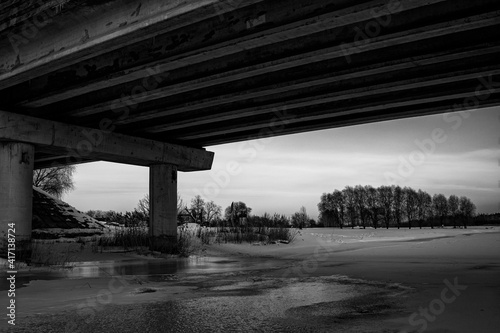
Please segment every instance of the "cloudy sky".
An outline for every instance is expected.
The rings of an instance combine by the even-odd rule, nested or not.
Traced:
[[[179,173],[178,188],[183,200],[188,203],[195,195],[199,194],[225,208],[233,201],[244,201],[257,214],[276,212],[291,215],[304,205],[310,216],[317,219],[317,204],[322,193],[358,184],[375,186],[397,184],[424,190],[432,194],[436,193],[466,195],[476,203],[479,213],[500,212],[500,108],[491,108],[471,112],[446,114],[376,123],[209,147],[216,155],[212,170],[204,172]],[[75,178],[76,190],[64,197],[65,201],[83,211],[93,209],[122,211],[133,210],[139,201],[148,191],[149,174],[147,168],[99,162],[78,166]]]

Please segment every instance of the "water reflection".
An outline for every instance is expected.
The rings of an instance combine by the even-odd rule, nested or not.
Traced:
[[[227,258],[214,257],[194,257],[179,259],[175,258],[163,260],[131,260],[119,261],[85,262],[79,263],[65,274],[67,278],[90,278],[120,275],[148,276],[183,273],[208,273],[234,271],[240,269],[250,267],[255,264],[263,265],[261,261],[255,260],[231,260]],[[269,263],[265,266],[269,267]]]
[[[94,278],[114,276],[146,276],[153,277],[157,275],[163,275],[183,273],[194,273],[196,274],[226,272],[236,271],[257,265],[261,268],[269,268],[273,266],[273,262],[269,261],[263,262],[259,259],[254,259],[236,260],[228,258],[218,257],[192,257],[190,258],[152,259],[146,260],[140,259],[136,259],[117,261],[103,261],[70,263],[73,267],[69,269],[35,269],[23,272],[19,271],[16,278],[18,283],[18,288],[25,286],[31,281],[38,280],[44,280]],[[0,285],[0,290],[7,290],[8,286],[6,282],[2,281]]]

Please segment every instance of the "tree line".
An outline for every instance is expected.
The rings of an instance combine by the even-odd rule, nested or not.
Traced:
[[[178,219],[180,223],[190,222],[197,223],[201,225],[213,227],[254,227],[259,228],[263,227],[270,228],[286,228],[290,227],[301,228],[317,226],[315,221],[308,216],[305,207],[301,207],[299,211],[295,213],[290,217],[283,214],[274,213],[274,214],[265,213],[260,216],[251,214],[252,208],[242,201],[234,201],[227,207],[223,211],[221,206],[217,205],[212,201],[206,202],[198,195],[193,198],[189,207],[185,206],[179,212]]]
[[[239,201],[234,202],[224,210],[212,201],[206,202],[198,195],[191,200],[189,207],[178,196],[177,205],[177,219],[179,224],[192,222],[208,226],[235,225],[276,226],[285,227],[290,226],[299,228],[316,227],[362,227],[371,226],[375,228],[396,226],[396,228],[418,226],[452,225],[456,227],[461,224],[466,228],[469,221],[475,216],[476,207],[470,199],[464,196],[451,195],[447,198],[442,194],[431,195],[421,190],[415,190],[410,187],[388,186],[375,187],[358,185],[353,187],[348,185],[342,190],[335,190],[331,193],[323,193],[318,207],[320,213],[318,222],[308,216],[304,207],[290,217],[280,214],[256,216],[251,215],[252,209],[243,202]],[[33,185],[59,198],[64,194],[74,189],[73,176],[76,169],[73,165],[38,170],[34,170]],[[149,217],[149,198],[146,194],[133,211],[123,213],[112,211],[88,211],[87,214],[99,220],[127,225],[147,224]],[[474,224],[500,223],[498,218],[487,217],[483,215],[475,217]]]
[[[315,221],[309,218],[304,207],[290,217],[282,214],[273,213],[273,215],[266,213],[260,216],[251,214],[252,208],[242,201],[236,201],[224,209],[213,201],[206,201],[199,195],[191,199],[190,204],[187,206],[179,195],[177,202],[177,220],[178,224],[191,223],[196,223],[203,226],[214,227],[249,227],[286,228],[291,227],[302,228],[315,226]],[[100,221],[111,222],[126,226],[147,226],[149,219],[149,196],[146,194],[138,203],[136,208],[132,211],[128,211],[124,213],[114,211],[90,210],[86,212],[86,214]]]
[[[450,223],[455,228],[461,224],[465,229],[468,222],[475,216],[476,206],[468,197],[452,195],[448,198],[442,194],[436,194],[432,195],[420,189],[416,190],[410,187],[390,186],[382,186],[375,188],[369,185],[365,186],[359,185],[353,187],[348,185],[342,190],[335,190],[331,193],[322,193],[318,207],[320,214],[319,221],[326,227],[352,227],[359,226],[363,228],[370,226],[375,228],[396,226],[398,228],[406,226],[411,229],[414,225],[420,228],[424,226],[442,226]]]

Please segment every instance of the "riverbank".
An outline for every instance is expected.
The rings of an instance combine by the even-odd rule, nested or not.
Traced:
[[[89,254],[81,258],[97,260],[83,263],[64,276],[59,271],[43,281],[33,270],[34,278],[17,291],[18,312],[16,332],[53,332],[137,332],[206,332],[223,329],[245,332],[260,331],[306,332],[311,331],[336,332],[416,332],[425,328],[425,332],[496,332],[500,324],[500,228],[483,228],[402,230],[345,229],[303,229],[292,244],[255,245],[249,244],[228,244],[207,246],[201,257],[186,259],[161,259],[126,253]]]

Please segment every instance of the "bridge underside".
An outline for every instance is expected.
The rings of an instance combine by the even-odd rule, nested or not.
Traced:
[[[450,111],[455,105],[479,107],[499,104],[498,84],[482,90],[481,98],[475,98],[478,79],[492,77],[489,82],[499,82],[500,30],[500,3],[496,0],[389,0],[373,1],[331,0],[253,0],[201,1],[63,0],[48,1],[55,7],[42,7],[35,1],[30,7],[17,0],[9,0],[0,5],[0,50],[0,110],[97,129],[107,127],[117,133],[193,147],[200,147],[278,134],[284,134]],[[51,152],[37,151],[37,165],[56,157]],[[19,8],[15,15],[12,8]]]
[[[184,171],[210,169],[212,156],[201,147],[257,138],[408,117],[499,105],[500,57],[500,2],[496,0],[299,0],[201,0],[197,1],[125,0],[68,0],[34,1],[7,0],[0,5],[0,140],[34,145],[34,168],[71,163],[106,160],[143,165],[169,165]],[[135,152],[147,150],[152,145],[165,152],[136,158]],[[82,154],[76,149],[81,140],[95,143]],[[55,139],[40,134],[40,129],[61,128],[53,131]],[[137,143],[134,151],[126,150],[131,141]],[[161,168],[151,174],[169,173]],[[102,148],[102,135],[109,145]]]

